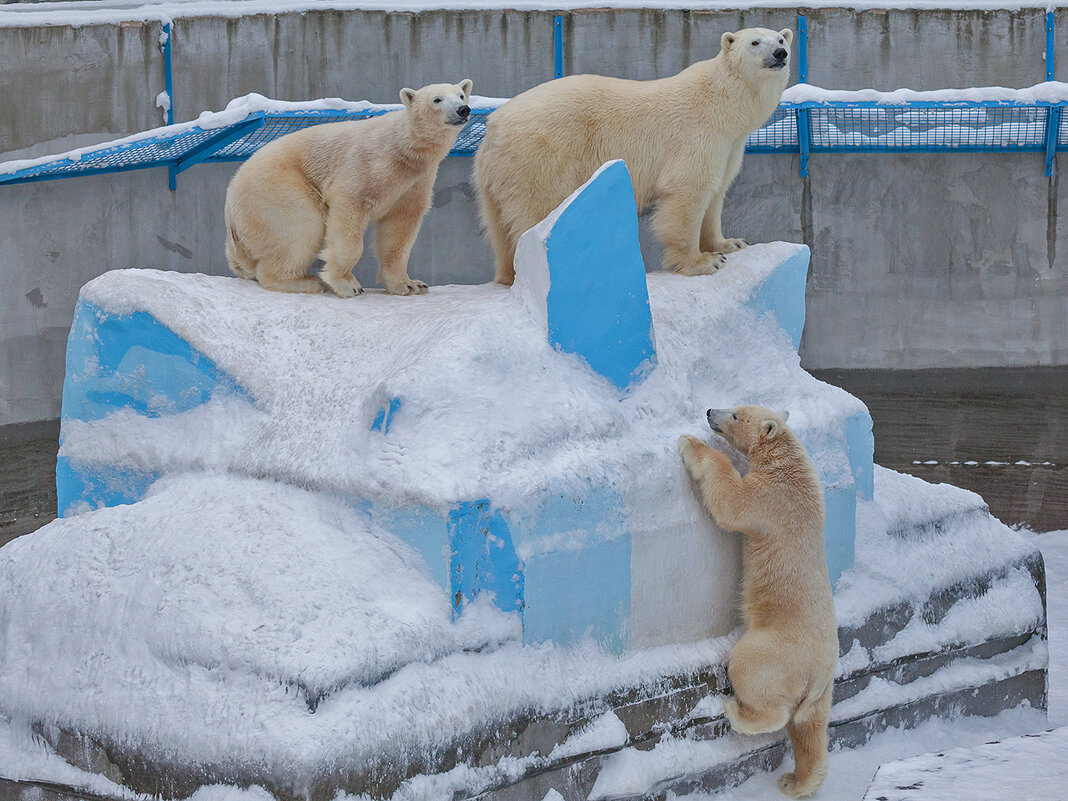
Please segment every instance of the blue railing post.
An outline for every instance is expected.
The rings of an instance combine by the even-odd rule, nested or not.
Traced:
[[[557,14],[554,18],[553,34],[554,54],[554,78],[558,78],[563,77],[563,17]]]
[[[1054,20],[1054,12],[1049,10],[1046,14],[1046,21],[1045,25],[1046,29],[1045,70],[1045,80],[1050,81],[1054,80],[1055,55]]]
[[[1061,106],[1050,106],[1048,110],[1045,150],[1045,174],[1051,178],[1053,174],[1055,153],[1061,118]],[[1046,81],[1054,81],[1055,55],[1054,12],[1049,10],[1046,14],[1046,38],[1045,63]]]
[[[165,110],[165,121],[167,125],[173,124],[174,116],[174,101],[172,75],[172,28],[170,22],[163,23],[162,44],[165,79],[165,91],[167,95],[167,106]],[[177,184],[177,169],[173,165],[168,168],[168,181],[170,190],[175,192]]]
[[[796,122],[799,151],[799,171],[801,177],[808,177],[809,172],[808,167],[810,148],[809,111],[804,108],[799,108],[796,113]],[[799,83],[807,83],[808,76],[807,47],[808,32],[807,27],[807,18],[803,15],[798,15],[798,42],[797,46],[798,54]]]

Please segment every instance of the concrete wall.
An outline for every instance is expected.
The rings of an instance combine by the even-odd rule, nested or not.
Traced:
[[[758,241],[782,239],[807,242],[813,250],[803,362],[808,367],[942,367],[1068,364],[1068,266],[1060,182],[1047,180],[1038,155],[827,155],[812,156],[809,180],[800,179],[795,156],[748,156],[724,210],[726,233]],[[224,273],[221,211],[226,182],[236,166],[197,166],[180,176],[177,192],[168,192],[163,169],[0,188],[0,403],[0,424],[57,417],[59,412],[64,340],[80,285],[110,268],[136,266]],[[330,96],[393,102],[401,86],[472,77],[478,95],[507,97],[553,76],[552,13],[500,11],[398,13],[325,11],[248,17],[178,19],[173,26],[175,120],[189,119],[248,91],[291,100]],[[79,27],[0,28],[0,96],[14,100],[0,105],[0,160],[48,153],[161,125],[154,97],[165,87],[158,22]],[[1045,78],[1043,10],[1012,11],[855,11],[809,9],[809,80],[830,88],[935,88],[977,85],[1028,86]],[[747,26],[796,27],[796,9],[740,12],[585,10],[564,15],[564,69],[645,79],[664,76],[718,51],[721,32]],[[412,273],[433,283],[485,281],[493,276],[489,248],[479,232],[466,158],[448,159],[439,176],[436,198],[413,255]],[[1058,11],[1056,78],[1068,80],[1068,14]],[[373,284],[375,266],[370,260],[357,271],[364,284]],[[657,247],[645,231],[646,257],[655,264]]]

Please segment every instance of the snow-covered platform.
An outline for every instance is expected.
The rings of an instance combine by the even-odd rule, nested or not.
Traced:
[[[0,549],[0,777],[50,781],[116,798],[134,790],[178,799],[208,784],[262,785],[279,798],[327,801],[339,791],[379,798],[544,798],[550,789],[576,799],[656,798],[723,786],[784,759],[783,739],[729,734],[720,712],[727,656],[737,637],[738,536],[716,530],[693,495],[674,445],[682,432],[705,433],[704,409],[753,402],[784,409],[820,471],[828,506],[826,537],[841,643],[831,738],[860,743],[873,731],[937,715],[988,714],[1020,703],[1044,708],[1046,654],[1042,559],[1032,544],[991,517],[979,496],[873,467],[870,417],[860,401],[811,377],[798,364],[808,249],[780,242],[734,253],[717,275],[692,278],[645,272],[636,254],[636,213],[618,167],[609,165],[552,216],[524,236],[516,286],[433,287],[427,297],[397,298],[373,292],[354,300],[273,294],[245,280],[136,270],[110,272],[84,287],[71,334],[57,480],[62,518]],[[4,759],[37,767],[13,777]],[[630,271],[604,287],[606,268]]]
[[[737,535],[715,535],[689,484],[675,448],[680,433],[707,433],[704,410],[752,402],[786,410],[820,471],[827,499],[827,552],[832,583],[853,563],[856,500],[872,498],[872,423],[861,401],[804,373],[797,354],[803,324],[808,248],[783,242],[753,247],[732,256],[731,266],[717,275],[691,278],[644,271],[637,242],[637,219],[625,169],[620,162],[527,236],[530,265],[519,269],[515,286],[445,286],[420,297],[393,297],[371,292],[350,303],[331,296],[285,296],[239,279],[138,270],[110,272],[83,287],[69,341],[57,483],[60,514],[138,500],[160,476],[205,469],[280,480],[344,498],[417,550],[458,611],[481,592],[492,592],[500,609],[520,612],[525,642],[573,643],[588,635],[615,651],[727,634],[734,625],[740,546]],[[583,285],[548,279],[544,253],[566,260],[574,252],[602,252],[590,231],[601,235],[610,263]],[[619,190],[588,199],[605,182],[625,181],[629,211],[610,208]],[[624,337],[639,314],[645,317],[640,337]],[[591,344],[568,332],[608,331]],[[626,339],[637,349],[630,363],[618,352]],[[633,261],[623,270],[620,242],[630,245]]]
[[[1068,727],[1056,729],[966,748],[956,748],[937,753],[926,754],[882,765],[864,797],[864,801],[955,801],[962,798],[971,801],[998,801],[1009,798],[1025,801],[1048,801],[1065,795],[1064,774],[1065,756],[1068,752]]]

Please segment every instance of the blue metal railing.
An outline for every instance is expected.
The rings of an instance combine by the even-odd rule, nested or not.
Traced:
[[[1055,152],[1068,150],[1068,116],[1062,113],[1067,100],[1024,103],[997,100],[964,102],[913,101],[891,104],[868,101],[810,101],[781,104],[768,122],[748,138],[746,152],[806,155],[810,153],[1042,153],[1049,167]],[[176,175],[197,163],[243,161],[268,141],[315,124],[365,119],[388,112],[377,109],[350,111],[326,109],[298,109],[281,111],[254,111],[239,121],[213,128],[187,124],[162,127],[139,139],[84,149],[75,157],[60,157],[15,169],[14,163],[0,164],[0,185],[164,166]],[[478,149],[492,108],[473,109],[471,121],[464,127],[450,156],[471,156]]]

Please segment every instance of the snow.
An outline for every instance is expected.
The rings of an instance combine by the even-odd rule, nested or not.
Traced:
[[[807,83],[799,83],[787,88],[781,97],[784,103],[868,102],[880,105],[896,105],[919,102],[953,103],[1000,102],[1031,104],[1042,102],[1056,102],[1068,100],[1068,84],[1056,81],[1046,81],[1026,88],[1018,89],[997,86],[985,87],[954,88],[920,91],[902,87],[892,91],[881,91],[872,89],[846,90],[827,89]],[[901,122],[923,120],[921,116],[915,115],[911,118],[905,117]],[[964,110],[957,110],[962,121],[968,119]]]
[[[990,515],[980,495],[946,484],[930,484],[876,465],[874,501],[857,501],[856,567],[844,575],[836,587],[835,600],[840,625],[858,626],[864,623],[865,609],[890,605],[925,594],[924,588],[949,587],[960,581],[1004,569],[1006,565],[1025,559],[1034,547],[1024,538],[1015,535]],[[890,658],[916,645],[967,642],[973,632],[997,625],[1013,625],[1012,630],[1022,630],[1042,612],[1037,591],[1026,589],[1021,571],[1011,571],[993,584],[997,591],[969,602],[960,612],[951,612],[934,633],[919,619],[896,640],[884,646],[880,656]]]
[[[1068,727],[1047,732],[1031,734],[978,746],[952,749],[885,764],[879,770],[865,798],[874,801],[955,801],[960,798],[997,800],[1011,798],[1021,801],[1049,801],[1063,795],[1066,770],[1064,757],[1068,750]]]
[[[1047,619],[1050,658],[1049,719],[1052,725],[1063,726],[1068,725],[1068,530],[1038,535],[1034,540],[1041,549],[1046,567]]]
[[[514,0],[503,3],[498,0],[167,0],[155,3],[138,0],[69,0],[49,3],[47,10],[36,3],[16,3],[0,6],[0,27],[52,25],[73,25],[114,24],[126,21],[169,22],[175,19],[202,16],[225,17],[325,10],[376,10],[400,12],[415,12],[433,10],[498,10],[505,8],[521,11],[568,11],[591,8],[640,9],[659,8],[670,9],[679,8],[678,0]],[[889,9],[919,9],[1016,10],[1026,8],[1053,9],[1046,0],[874,0],[826,0],[810,8]],[[735,0],[693,0],[686,7],[693,10],[737,10]],[[762,9],[797,9],[795,0],[758,0],[746,7]]]

